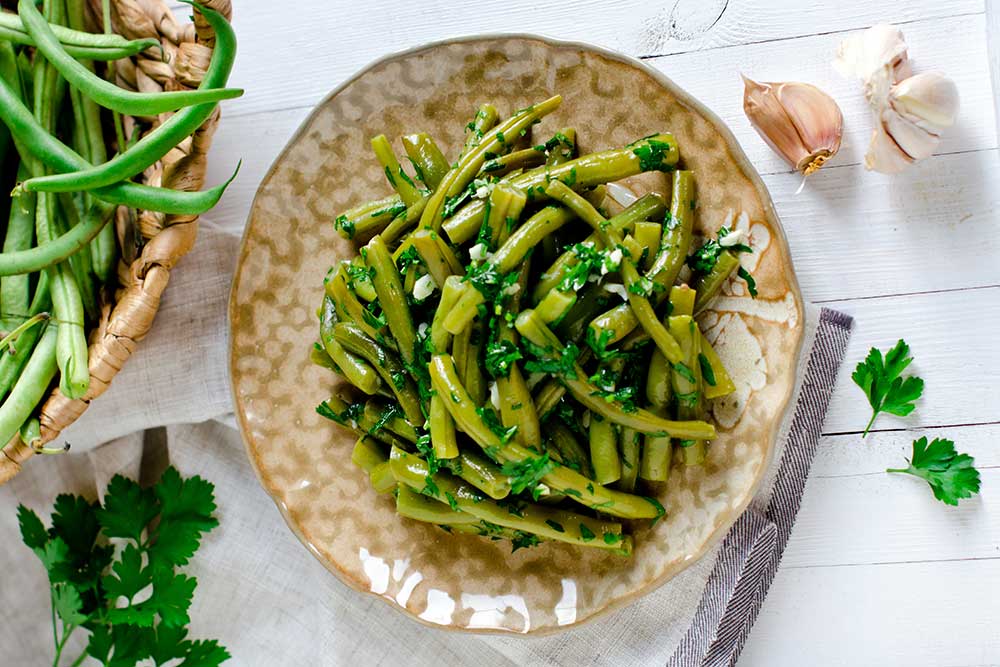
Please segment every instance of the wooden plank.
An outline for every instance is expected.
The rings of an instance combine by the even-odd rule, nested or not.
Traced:
[[[902,337],[910,344],[915,360],[907,371],[924,377],[926,383],[924,393],[914,413],[904,418],[881,414],[874,427],[879,430],[997,422],[998,415],[996,393],[997,379],[1000,375],[1000,356],[996,350],[997,330],[1000,325],[1000,287],[950,292],[832,302],[828,306],[855,316],[856,324],[831,402],[823,433],[861,432],[870,417],[870,409],[862,391],[849,379],[854,367],[873,345],[885,351]]]
[[[780,570],[767,597],[738,664],[742,667],[799,667],[806,665],[910,665],[965,667],[996,665],[1000,651],[1000,604],[996,604],[996,592],[1000,590],[1000,560],[993,560]]]
[[[367,3],[298,3],[293,14],[284,3],[260,3],[250,11],[236,11],[235,20],[242,51],[234,70],[232,84],[247,88],[246,97],[225,107],[240,114],[314,105],[327,91],[371,61],[388,53],[454,35],[494,32],[501,30],[531,32],[567,39],[588,41],[638,56],[685,50],[704,48],[709,42],[675,40],[661,46],[649,38],[664,23],[657,14],[674,3],[651,3],[640,0],[625,0],[615,3],[613,12],[603,0],[582,0],[573,4],[572,10],[558,0],[485,0],[475,3],[397,3],[380,0]],[[982,0],[959,0],[946,4],[932,0],[886,3],[846,0],[831,8],[770,9],[765,1],[730,2],[722,20],[709,33],[714,45],[733,45],[865,27],[880,21],[912,21],[932,18],[936,24],[943,17],[984,11]],[[950,46],[960,47],[960,40],[949,41]],[[725,74],[735,77],[736,69]]]
[[[798,195],[799,179],[783,173],[764,177],[789,240],[795,266],[805,298],[810,301],[845,300],[859,297],[993,285],[1000,283],[996,259],[1000,250],[1000,227],[997,223],[1000,195],[995,176],[1000,170],[1000,151],[990,151],[940,156],[917,163],[904,175],[892,176],[867,171],[860,165],[830,169],[817,175]]]
[[[751,161],[761,173],[786,173],[788,182],[798,187],[801,179],[756,134],[743,112],[743,86],[739,73],[761,81],[803,81],[818,86],[836,100],[844,115],[844,136],[841,151],[827,166],[861,164],[869,142],[873,124],[870,110],[864,97],[860,80],[843,78],[832,68],[832,58],[846,34],[836,33],[672,56],[647,60],[712,109],[735,133]],[[916,71],[941,70],[954,79],[959,90],[961,106],[955,127],[943,135],[937,154],[994,148],[998,145],[986,41],[985,17],[981,15],[920,22],[902,26]],[[806,187],[811,188],[830,175],[820,171]],[[942,34],[953,35],[946,43],[941,38]],[[902,175],[896,179],[904,182],[909,175]]]
[[[806,486],[800,511],[781,565],[786,568],[998,557],[997,546],[1000,542],[1000,524],[994,515],[1000,504],[1000,452],[995,444],[1000,436],[1000,425],[873,434],[863,441],[857,436],[823,437],[817,461]],[[885,473],[886,467],[905,468],[915,437],[943,437],[955,440],[957,449],[975,457],[983,485],[979,496],[961,501],[957,507],[948,506],[935,499],[925,481],[911,476]]]

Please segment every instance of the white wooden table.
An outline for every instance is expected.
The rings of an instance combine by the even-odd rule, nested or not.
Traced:
[[[805,299],[853,314],[857,323],[848,355],[849,365],[858,362],[870,346],[888,347],[902,336],[910,343],[927,390],[914,416],[904,419],[880,417],[872,437],[859,439],[869,411],[846,366],[838,384],[800,514],[779,572],[741,659],[740,665],[948,665],[954,667],[1000,663],[1000,346],[1000,160],[994,87],[1000,86],[1000,0],[840,0],[826,3],[785,0],[498,0],[417,2],[301,0],[294,2],[234,1],[241,52],[232,82],[248,90],[244,98],[226,106],[210,164],[212,183],[222,181],[239,157],[244,168],[212,218],[218,224],[242,229],[256,185],[293,131],[325,94],[371,60],[392,51],[453,35],[502,30],[532,32],[593,42],[646,59],[716,111],[731,127],[769,186],[788,236]],[[843,79],[830,67],[835,47],[847,35],[883,20],[901,25],[917,69],[942,69],[958,82],[963,105],[957,127],[943,139],[937,154],[898,178],[869,173],[860,164],[872,125],[857,82]],[[742,114],[740,71],[760,80],[803,80],[820,86],[838,100],[845,114],[846,132],[842,153],[796,196],[799,180],[761,141]],[[936,502],[923,482],[882,472],[888,466],[902,464],[913,438],[947,436],[975,457],[984,482],[981,496],[954,509]]]

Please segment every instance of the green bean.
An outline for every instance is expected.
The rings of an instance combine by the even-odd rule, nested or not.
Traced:
[[[665,287],[671,287],[677,279],[689,253],[693,236],[694,182],[692,171],[679,170],[673,173],[672,186],[671,208],[663,226],[663,234],[660,244],[660,249],[648,274],[652,280]]]
[[[488,459],[471,451],[463,451],[459,456],[456,474],[462,479],[485,493],[493,499],[504,499],[510,494],[511,488],[510,478],[503,473],[500,467]]]
[[[696,295],[696,291],[687,285],[681,285],[679,286],[673,286],[670,291],[671,314],[676,316],[685,315],[693,316],[694,312]]]
[[[571,127],[567,127],[556,133],[551,140],[544,145],[547,153],[546,164],[550,166],[555,166],[572,160],[576,155],[576,130]],[[554,140],[555,144],[550,147],[550,143]]]
[[[529,127],[540,118],[557,108],[561,102],[561,96],[555,96],[518,112],[506,121],[497,126],[495,133],[485,136],[474,148],[463,155],[455,166],[446,174],[438,188],[427,203],[420,220],[420,226],[432,228],[438,231],[442,226],[444,209],[448,200],[459,195],[465,188],[482,166],[487,152],[502,152],[502,146],[509,144],[521,131]],[[483,215],[476,220],[469,236],[461,240],[456,240],[449,232],[449,236],[454,243],[461,243],[475,235],[481,224]]]
[[[153,38],[129,40],[119,35],[102,35],[69,28],[59,25],[50,25],[51,29],[66,51],[75,58],[107,61],[127,58],[151,48],[160,47],[159,41]],[[20,17],[16,14],[3,12],[0,16],[0,39],[16,44],[35,47],[35,41],[26,30]]]
[[[513,364],[507,377],[497,378],[497,388],[500,399],[501,422],[507,428],[517,426],[515,437],[523,446],[537,447],[542,440],[539,418],[536,407],[521,371],[517,365]]]
[[[29,359],[42,332],[40,327],[34,326],[22,332],[15,342],[13,348],[6,354],[0,354],[0,398],[6,396],[20,376],[24,365]],[[43,271],[39,276],[34,295],[27,316],[34,317],[47,312],[51,307],[51,302],[48,275]]]
[[[491,500],[484,499],[475,491],[442,474],[430,475],[426,462],[395,448],[390,455],[390,465],[397,481],[442,502],[452,501],[459,510],[496,525],[532,533],[549,539],[610,550],[628,555],[632,549],[631,538],[622,534],[621,523],[603,521],[561,510],[553,509],[527,503],[515,513]],[[429,478],[433,481],[433,486],[426,483]]]
[[[99,145],[100,153],[83,154],[94,166],[84,170],[29,179],[21,185],[26,190],[42,190],[59,192],[89,190],[109,185],[132,178],[161,159],[179,143],[198,129],[214,112],[217,103],[211,102],[187,107],[171,116],[129,148],[107,162],[96,106],[91,103],[93,110],[89,112],[88,131],[95,134],[90,144],[96,149]],[[199,11],[214,31],[216,39],[210,62],[197,91],[210,91],[226,84],[235,59],[236,37],[231,25],[221,14],[207,7],[199,6]],[[112,84],[108,84],[94,75],[85,63],[82,70],[88,72],[88,78],[121,90]],[[107,276],[109,272],[102,257],[101,275]],[[81,92],[89,93],[90,87],[77,86]],[[176,93],[156,93],[155,98]],[[90,98],[84,97],[85,106]]]
[[[480,353],[482,346],[482,327],[475,321],[471,326],[453,338],[453,355],[462,382],[477,405],[484,404],[488,390],[486,381],[480,366]]]
[[[602,418],[598,415],[591,413],[588,435],[591,462],[593,467],[595,481],[603,485],[612,483],[621,478],[621,462],[618,451],[617,436],[614,425],[611,421]]]
[[[375,200],[350,209],[337,217],[334,222],[334,228],[344,239],[351,240],[356,236],[366,237],[368,234],[380,232],[398,216],[407,212],[407,207],[397,195],[390,196]]]
[[[504,175],[515,169],[532,168],[545,163],[546,159],[545,154],[533,148],[526,148],[486,160],[480,170],[481,174],[494,177]]]
[[[212,103],[241,96],[243,91],[239,89],[219,89],[149,93],[127,91],[98,77],[66,52],[47,21],[38,11],[31,0],[19,0],[18,13],[27,32],[35,42],[36,47],[69,83],[89,96],[101,105],[120,113],[139,116],[149,116],[175,110],[194,104]]]
[[[387,494],[393,491],[397,488],[397,483],[390,466],[388,462],[378,465],[369,472],[370,483],[375,491],[380,494]]]
[[[98,315],[97,293],[92,278],[93,267],[89,244],[83,247],[77,252],[69,256],[66,261],[69,265],[72,271],[79,289],[86,319],[92,321],[97,319]],[[55,233],[60,235],[66,232],[69,228],[80,225],[79,215],[76,209],[76,205],[71,196],[64,193],[55,196],[58,203],[54,217]]]
[[[387,244],[393,243],[402,234],[411,228],[419,221],[426,206],[429,200],[429,196],[424,196],[415,204],[405,209],[405,214],[397,215],[379,234]]]
[[[588,452],[580,443],[570,429],[562,423],[553,420],[546,425],[549,433],[549,442],[558,455],[560,463],[573,469],[589,479],[595,479]]]
[[[718,354],[710,343],[699,330],[700,353],[699,362],[702,368],[703,378],[703,391],[705,399],[711,399],[730,394],[735,391],[735,385]],[[706,364],[711,371],[711,375],[705,372]]]
[[[399,483],[396,498],[396,510],[399,515],[422,522],[435,524],[462,525],[475,525],[480,523],[479,519],[465,512],[453,510],[447,503],[440,502],[415,491],[405,484]]]
[[[523,209],[526,199],[525,195],[502,184],[496,184],[490,192],[488,209],[484,219],[483,227],[480,231],[480,242],[485,241],[489,251],[496,250],[502,240],[506,240],[512,230],[508,222],[508,210],[515,199],[519,199],[520,203],[516,205],[518,212]]]
[[[3,267],[4,258],[9,257],[11,253],[28,249],[32,247],[34,239],[36,196],[27,192],[11,198],[8,226],[3,245],[3,252],[0,256],[0,270]],[[5,275],[0,271],[0,297],[3,313],[0,328],[9,331],[27,314],[31,299],[30,288],[30,277],[26,275]],[[22,175],[26,171],[23,163],[18,173]]]
[[[371,145],[379,162],[382,166],[387,179],[393,188],[399,194],[402,201],[409,207],[421,198],[422,194],[411,179],[402,168],[388,140],[383,133],[371,139]]]
[[[49,385],[55,376],[58,369],[56,358],[57,338],[57,327],[50,323],[45,330],[8,396],[0,406],[0,438],[4,442],[8,442],[17,434],[20,427],[30,416],[49,389]]]
[[[58,172],[76,171],[88,168],[92,165],[50,133],[35,119],[20,97],[5,80],[0,80],[0,120],[4,121],[18,145],[27,149],[24,154],[38,160]],[[124,182],[90,191],[94,196],[108,203],[124,205],[139,209],[182,215],[199,215],[210,209],[218,202],[225,190],[235,177],[235,172],[224,184],[199,192],[188,192]]]
[[[334,327],[334,339],[347,350],[362,357],[372,366],[397,398],[405,416],[413,424],[423,423],[424,418],[416,389],[406,373],[405,368],[397,355],[380,345],[370,338],[358,327],[353,324],[339,322]]]
[[[710,272],[697,278],[694,282],[693,286],[697,292],[697,296],[694,308],[696,314],[701,312],[721,290],[722,286],[739,267],[740,263],[736,255],[725,249],[719,256]]]
[[[354,256],[348,264],[352,268],[348,269],[348,285],[358,297],[370,303],[377,300],[377,294],[371,281],[371,278],[360,256]]]
[[[645,295],[647,290],[632,259],[627,256],[621,260],[620,270],[626,287],[629,306],[639,323],[650,336],[669,361],[676,362],[680,357],[680,350],[677,343],[659,320],[650,302]],[[622,244],[621,232],[611,228],[607,221],[592,205],[559,181],[552,181],[546,188],[546,192],[549,196],[557,199],[569,207],[595,230],[607,248],[614,248]]]
[[[495,127],[499,120],[499,116],[498,112],[494,106],[488,103],[480,105],[473,119],[466,126],[467,134],[462,154],[463,156],[467,155],[475,149],[481,142],[486,132]]]
[[[408,238],[423,260],[424,265],[434,281],[435,286],[439,287],[443,285],[448,277],[452,275],[462,275],[464,271],[459,260],[449,246],[445,244],[438,234],[430,230],[420,229],[412,233]]]
[[[22,442],[30,448],[38,453],[62,453],[66,451],[65,448],[56,450],[49,452],[44,451],[41,441],[41,431],[39,418],[34,416],[28,418],[21,426],[19,430],[19,436]]]
[[[443,460],[456,458],[459,454],[455,424],[443,401],[443,397],[435,394],[430,397],[429,420],[429,429],[432,447],[435,457]]]
[[[648,271],[652,266],[654,260],[659,250],[662,227],[659,223],[645,222],[636,222],[633,234],[635,238],[642,250],[641,261],[641,268]]]
[[[431,346],[435,354],[441,354],[447,352],[451,342],[451,333],[445,328],[444,323],[447,315],[453,311],[455,305],[462,293],[465,285],[458,276],[451,276],[445,280],[440,300],[431,322]]]
[[[431,137],[426,132],[403,136],[402,141],[405,150],[420,180],[432,191],[436,189],[449,168],[448,163],[440,149]]]
[[[531,450],[515,442],[504,442],[487,424],[477,410],[474,401],[460,381],[453,362],[447,355],[436,355],[431,359],[430,372],[433,388],[445,397],[445,404],[458,426],[478,444],[490,456],[509,462],[523,462],[536,458],[536,454]],[[562,492],[568,489],[572,492],[568,496],[577,502],[615,516],[627,518],[652,518],[662,515],[662,507],[650,499],[619,493],[594,483],[582,475],[565,466],[557,465],[542,477],[542,481],[552,489]]]
[[[342,375],[353,385],[365,393],[370,395],[375,393],[379,385],[379,376],[371,366],[359,357],[346,351],[341,344],[337,342],[334,336],[334,326],[338,323],[334,302],[326,295],[322,305],[320,321],[320,338],[323,348],[329,356],[341,370]]]
[[[366,401],[364,410],[366,417],[373,419],[375,423],[381,423],[383,428],[387,429],[410,443],[416,443],[419,435],[416,427],[405,419],[391,404],[387,405],[376,399],[370,399]]]
[[[459,298],[443,320],[443,326],[450,333],[456,336],[468,332],[478,312],[478,308],[485,302],[485,296],[470,282],[463,282]]]
[[[561,379],[570,393],[585,407],[616,423],[640,432],[682,438],[697,438],[712,439],[715,434],[714,426],[703,421],[694,420],[674,421],[664,419],[641,409],[626,409],[618,400],[605,400],[596,386],[583,378],[588,376],[575,363],[572,375],[563,375]],[[514,324],[521,335],[554,359],[560,359],[564,353],[564,347],[557,337],[540,320],[531,309],[520,312]]]
[[[339,319],[350,322],[360,328],[365,335],[380,342],[385,341],[385,346],[389,344],[385,337],[389,330],[383,325],[378,323],[358,300],[348,285],[348,279],[346,270],[342,265],[337,273],[325,283],[325,292],[332,300],[336,307]]]
[[[388,446],[395,446],[407,449],[412,449],[412,442],[401,437],[386,427],[385,423],[375,414],[369,411],[362,411],[357,418],[357,428],[353,429],[360,435],[367,435]]]
[[[535,169],[509,179],[509,184],[527,193],[529,198],[546,196],[545,187],[551,181],[570,182],[574,188],[581,189],[633,176],[644,171],[672,169],[678,160],[678,151],[671,135],[656,135],[637,142],[629,147],[590,154],[552,167],[546,166]],[[474,237],[480,227],[484,213],[484,204],[480,201],[474,201],[464,206],[443,225],[451,241],[456,244],[464,243]],[[652,146],[664,146],[668,144],[668,149],[651,151]]]
[[[575,218],[574,213],[567,209],[555,206],[546,206],[532,216],[513,232],[507,240],[496,252],[491,262],[498,272],[502,274],[508,273],[517,267],[524,259],[527,254],[545,237]]]
[[[605,309],[608,299],[608,293],[598,283],[589,283],[578,295],[575,303],[561,321],[553,328],[562,338],[570,342],[578,343],[583,340],[585,332],[590,321]]]
[[[398,273],[389,251],[381,237],[376,236],[370,240],[361,253],[366,265],[371,272],[371,278],[390,331],[397,344],[401,357],[406,364],[412,364],[415,356],[416,334],[412,318]]]
[[[669,317],[669,327],[678,338],[683,350],[683,361],[675,366],[671,374],[674,394],[677,400],[677,413],[679,418],[694,418],[701,415],[703,410],[703,398],[701,390],[701,370],[698,362],[699,346],[699,338],[697,334],[697,325],[689,314]],[[705,441],[698,438],[684,438],[679,441],[686,465],[694,465],[702,463],[705,457]]]
[[[351,459],[353,463],[366,472],[369,472],[377,466],[388,461],[388,457],[379,442],[367,435],[361,435],[356,441],[352,451]]]
[[[565,394],[566,390],[565,385],[555,378],[549,378],[535,395],[534,400],[538,414],[544,418],[559,402]]]
[[[620,439],[621,453],[621,476],[616,487],[622,491],[632,493],[635,488],[640,466],[640,434],[632,428],[624,427],[621,431]]]
[[[535,309],[542,321],[553,326],[557,326],[560,321],[566,316],[576,301],[576,294],[573,292],[564,292],[560,290],[552,290],[539,302]]]
[[[647,374],[645,391],[650,411],[665,418],[672,395],[671,375],[672,370],[666,359],[659,350],[653,350]],[[646,481],[665,482],[669,477],[672,452],[672,443],[669,437],[645,435],[644,439],[638,476]]]

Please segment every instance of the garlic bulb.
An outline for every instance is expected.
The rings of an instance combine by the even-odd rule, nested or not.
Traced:
[[[840,108],[830,96],[812,85],[796,82],[771,83],[754,81],[743,76],[745,86],[744,97],[744,111],[754,127],[768,145],[805,176],[816,171],[839,150],[842,136],[843,118]]]
[[[855,75],[862,79],[866,98],[873,111],[875,127],[865,160],[866,168],[884,173],[897,173],[913,162],[931,156],[938,145],[941,133],[953,124],[958,110],[958,92],[954,82],[939,72],[928,72],[911,76],[907,50],[901,31],[893,26],[877,25],[841,43],[834,66],[845,75]]]

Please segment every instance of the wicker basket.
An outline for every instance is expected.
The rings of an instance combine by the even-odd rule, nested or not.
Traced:
[[[43,442],[51,442],[83,413],[91,401],[102,394],[151,327],[172,268],[192,247],[197,235],[197,216],[168,215],[149,211],[132,211],[120,206],[115,219],[120,256],[114,303],[104,303],[100,323],[91,333],[89,351],[90,389],[82,399],[68,399],[56,387],[44,402],[40,416]],[[197,88],[208,65],[215,40],[214,32],[194,8],[194,24],[180,25],[163,0],[111,0],[113,30],[129,38],[158,38],[165,53],[143,54],[116,62],[117,85],[146,92]],[[199,190],[204,182],[207,154],[219,118],[218,109],[200,129],[141,175],[141,183],[181,190]],[[0,485],[12,478],[35,452],[16,436],[0,450]],[[156,118],[125,118],[126,136],[137,126],[147,132],[167,116]],[[203,4],[231,18],[231,0],[202,0]],[[88,0],[92,24],[96,28],[101,11],[101,0]]]

